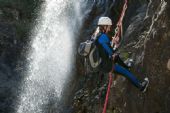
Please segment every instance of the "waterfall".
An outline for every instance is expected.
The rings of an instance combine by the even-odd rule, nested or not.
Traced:
[[[62,92],[64,85],[71,75],[72,70],[74,62],[74,53],[73,51],[75,39],[74,33],[77,32],[81,25],[83,19],[82,14],[80,7],[80,3],[78,1],[68,0],[46,0],[42,6],[42,10],[39,12],[40,16],[37,20],[37,24],[33,30],[32,35],[32,40],[30,46],[31,46],[30,51],[28,55],[28,68],[26,73],[25,78],[21,86],[21,94],[20,94],[16,112],[19,113],[45,113],[44,106],[48,105],[51,98],[57,103],[62,96]]]

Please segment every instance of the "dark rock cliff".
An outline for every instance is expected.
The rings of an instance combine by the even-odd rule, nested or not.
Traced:
[[[170,2],[162,0],[152,1],[135,1],[131,0],[133,1],[129,1],[128,8],[124,22],[124,36],[123,43],[120,49],[120,52],[123,57],[132,56],[135,61],[135,65],[131,70],[138,78],[142,80],[146,76],[149,78],[150,82],[148,89],[146,93],[142,93],[136,88],[126,79],[122,76],[118,76],[113,85],[112,86],[108,104],[107,113],[169,113],[170,101],[170,81],[170,71],[169,67],[170,63],[170,27],[170,17],[169,13],[170,7]],[[76,93],[74,99],[74,107],[78,113],[97,113],[102,112],[108,80],[108,74],[102,75],[98,73],[91,73],[85,76],[80,76],[81,80],[79,89]],[[110,6],[110,12],[103,14],[114,18],[114,14],[117,14],[115,8],[112,8],[116,6]],[[83,75],[83,64],[80,68],[81,63],[83,62],[81,58],[78,58],[77,63],[80,64],[78,70],[78,75]],[[85,25],[86,29],[89,24],[88,19]],[[94,12],[90,16],[96,16]],[[119,3],[118,7],[122,6]],[[83,27],[82,32],[85,31]],[[90,33],[86,36],[90,35]]]
[[[32,0],[0,0],[0,113],[7,113],[11,112],[13,113],[15,110],[16,104],[15,102],[17,99],[18,94],[19,96],[18,89],[23,76],[21,73],[24,71],[25,63],[25,58],[27,47],[28,41],[30,40],[29,37],[29,33],[33,24],[34,20],[37,15],[36,11],[42,2],[39,0],[36,1]]]
[[[143,79],[145,76],[149,76],[150,83],[147,92],[143,94],[137,89],[126,79],[122,76],[118,76],[111,88],[111,92],[109,98],[107,113],[169,113],[170,101],[170,49],[170,17],[169,13],[170,7],[170,2],[167,0],[129,0],[128,7],[124,21],[124,37],[122,45],[119,51],[124,58],[130,56],[134,58],[135,64],[131,70],[139,79]],[[19,87],[22,80],[22,72],[24,71],[25,57],[29,40],[29,33],[34,22],[34,20],[37,15],[36,11],[42,2],[42,0],[0,0],[0,113],[11,113],[15,112],[16,103]],[[100,113],[103,107],[106,91],[108,80],[108,74],[94,73],[89,73],[85,75],[85,70],[83,66],[83,59],[77,55],[77,62],[76,68],[77,72],[76,77],[71,84],[70,89],[73,93],[76,87],[77,93],[69,95],[69,90],[67,96],[69,97],[63,101],[69,100],[69,107],[72,96],[74,95],[73,102],[73,113]],[[88,38],[95,28],[98,18],[102,15],[108,15],[116,24],[124,1],[116,0],[95,0],[91,1],[89,0],[87,7],[83,10],[87,10],[90,6],[91,10],[87,13],[86,13],[83,25],[78,36],[81,39],[77,40],[77,43]]]

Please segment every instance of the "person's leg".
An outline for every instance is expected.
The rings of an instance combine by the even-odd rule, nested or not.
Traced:
[[[114,61],[114,63],[117,63],[124,67],[124,68],[129,69],[129,68],[119,56],[120,55],[116,55]]]
[[[133,84],[134,85],[138,88],[141,89],[142,88],[141,83],[130,71],[124,68],[118,64],[116,64],[113,66],[113,70],[116,72],[121,74],[129,79]]]

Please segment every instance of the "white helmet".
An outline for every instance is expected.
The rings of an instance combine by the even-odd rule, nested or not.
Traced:
[[[108,17],[100,17],[98,21],[98,25],[112,25],[112,20]]]

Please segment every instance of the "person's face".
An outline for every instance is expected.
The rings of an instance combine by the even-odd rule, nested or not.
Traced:
[[[109,33],[111,30],[111,25],[107,25],[109,26],[106,26],[106,33]]]

